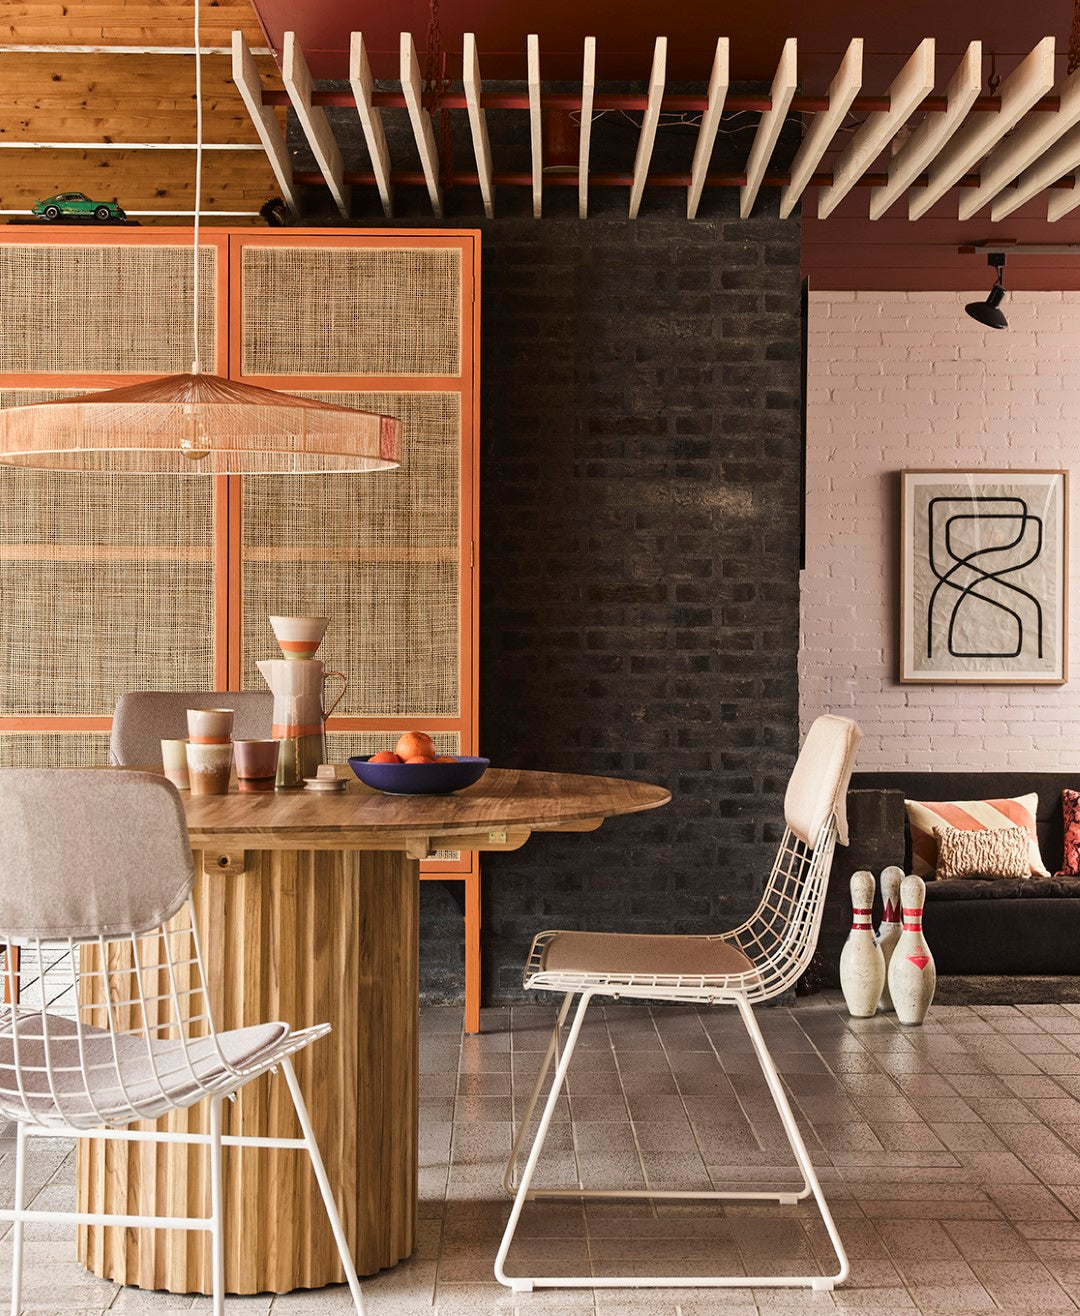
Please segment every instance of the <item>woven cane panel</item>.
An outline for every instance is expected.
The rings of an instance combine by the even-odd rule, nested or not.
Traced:
[[[44,471],[0,469],[0,639],[6,658],[0,669],[0,713],[7,715],[109,715],[120,692],[141,688],[212,688],[214,576],[212,482],[160,476],[151,486],[138,478],[90,475],[75,477]]]
[[[109,733],[78,732],[74,733],[55,733],[33,732],[29,733],[0,733],[0,767],[95,767],[109,764]]]
[[[254,661],[278,652],[266,618],[276,614],[321,614],[333,619],[319,654],[329,668],[349,676],[349,690],[336,712],[345,716],[460,716],[459,399],[455,393],[312,393],[315,398],[384,411],[404,420],[402,466],[396,471],[358,476],[269,477],[244,482],[243,656],[245,689],[264,686]]]
[[[243,249],[242,282],[242,371],[247,375],[322,375],[457,376],[460,371],[461,252],[457,249],[273,247],[248,244]]]
[[[344,764],[350,756],[370,755],[387,749],[392,750],[401,732],[396,731],[366,732],[362,731],[328,732],[327,739],[327,754],[332,763]],[[456,732],[433,732],[432,738],[440,754],[460,754],[460,735]],[[430,857],[430,862],[455,862],[461,857],[461,852],[454,850],[436,850]]]
[[[192,254],[185,246],[17,245],[0,243],[0,302],[4,317],[4,332],[0,339],[0,373],[156,374],[186,371],[192,362]],[[200,352],[205,363],[214,361],[215,312],[214,303],[215,248],[200,250]]]

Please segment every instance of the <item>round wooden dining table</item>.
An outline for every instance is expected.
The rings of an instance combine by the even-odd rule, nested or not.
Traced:
[[[329,1020],[334,1031],[293,1057],[337,1199],[359,1274],[371,1274],[411,1256],[416,1240],[418,1161],[419,862],[439,849],[515,850],[539,832],[590,832],[609,817],[654,809],[670,801],[669,792],[651,784],[593,776],[490,769],[475,786],[448,796],[383,795],[350,778],[344,794],[289,792],[183,797],[197,874],[193,892],[215,1025],[224,1030],[279,1019],[298,1029]],[[344,1276],[307,1157],[289,1149],[225,1147],[225,1286],[230,1293],[285,1292],[343,1282]],[[167,1215],[205,1214],[210,1200],[205,1149],[190,1144],[79,1140],[77,1181],[80,1212]],[[209,1236],[203,1233],[80,1226],[78,1255],[88,1270],[119,1283],[180,1293],[211,1292]],[[245,1086],[225,1108],[225,1135],[296,1137],[299,1132],[283,1080],[269,1074]],[[206,1132],[206,1102],[161,1119],[157,1125],[179,1133]]]

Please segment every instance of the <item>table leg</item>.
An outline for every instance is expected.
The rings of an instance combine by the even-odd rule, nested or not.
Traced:
[[[214,872],[218,855],[196,854],[195,904],[216,1027],[221,1030],[283,1018],[297,1028],[329,1020],[334,1031],[295,1056],[294,1063],[339,1204],[343,1224],[361,1276],[395,1264],[414,1249],[417,1194],[418,1051],[418,865],[402,852],[248,851],[241,872]],[[282,1292],[343,1282],[343,1274],[309,1161],[300,1150],[225,1149],[225,1284],[229,1293]],[[85,1142],[78,1146],[78,1209],[135,1214],[206,1214],[209,1208],[209,1176],[205,1150],[181,1145]],[[106,1227],[79,1227],[78,1257],[92,1272],[120,1283],[180,1293],[211,1291],[209,1235]],[[225,1103],[224,1134],[295,1137],[300,1133],[282,1077],[267,1075],[242,1088],[235,1103]],[[157,1126],[175,1131],[207,1131],[207,1102],[161,1120]]]

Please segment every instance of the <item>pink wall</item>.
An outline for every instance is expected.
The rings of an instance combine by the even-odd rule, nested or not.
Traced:
[[[1072,683],[1061,686],[903,686],[896,682],[899,470],[906,468],[1070,468],[1073,546],[1080,528],[1075,508],[1080,488],[1080,292],[1018,292],[1006,300],[1007,331],[985,330],[963,314],[963,302],[986,295],[982,283],[971,292],[832,292],[811,294],[808,365],[807,562],[802,581],[800,701],[804,726],[821,710],[855,716],[865,732],[858,763],[861,770],[949,767],[979,770],[997,767],[1080,770],[1080,690]],[[1080,608],[1074,586],[1070,591],[1072,681],[1080,661]],[[1070,550],[1073,580],[1080,579]]]

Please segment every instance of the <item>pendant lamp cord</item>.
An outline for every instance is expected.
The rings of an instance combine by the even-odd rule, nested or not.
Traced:
[[[192,373],[198,375],[201,370],[199,343],[200,309],[199,251],[203,146],[203,122],[200,23],[200,0],[194,0],[194,34],[196,125],[195,184],[194,195],[193,256],[193,354]]]

